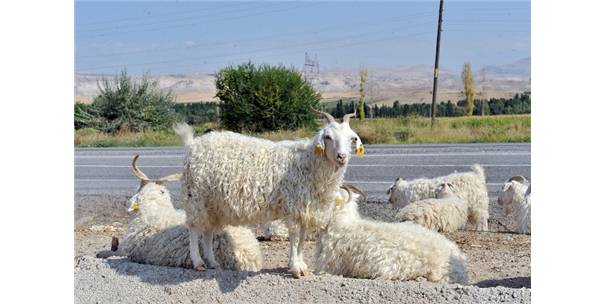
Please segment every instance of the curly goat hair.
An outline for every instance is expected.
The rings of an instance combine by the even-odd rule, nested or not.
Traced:
[[[515,232],[523,234],[531,234],[531,191],[530,193],[531,186],[529,182],[520,182],[510,179],[503,186],[499,194],[497,201],[498,205],[502,207],[506,216],[512,216],[515,223]]]
[[[193,264],[189,256],[189,234],[188,229],[185,225],[186,219],[185,211],[174,209],[169,191],[162,183],[166,181],[180,179],[180,173],[155,180],[150,179],[136,167],[137,154],[133,161],[133,171],[141,181],[141,186],[137,193],[129,200],[130,204],[129,211],[135,214],[129,223],[118,250],[118,254],[123,255],[136,262],[155,265],[192,268]],[[227,226],[215,238],[213,244],[214,249],[217,254],[217,260],[223,269],[242,271],[259,271],[262,267],[262,252],[253,232],[245,227]]]
[[[227,225],[253,225],[280,219],[284,221],[289,229],[290,251],[288,264],[292,275],[297,278],[305,274],[308,270],[303,258],[303,243],[307,232],[325,226],[333,212],[333,205],[325,203],[332,200],[332,195],[342,183],[353,145],[357,155],[362,155],[364,151],[360,138],[349,126],[349,121],[356,113],[344,115],[342,124],[329,114],[312,109],[316,113],[321,114],[329,121],[312,139],[280,143],[229,132],[211,132],[195,138],[192,128],[182,123],[174,127],[186,149],[182,188],[186,218],[186,224],[190,231],[190,253],[196,269],[203,270],[203,263],[197,244],[199,237],[203,238],[202,245],[207,267],[212,268],[219,266],[214,259],[213,249],[210,245],[214,234]]]
[[[440,232],[451,232],[465,228],[468,218],[468,207],[466,202],[454,194],[454,186],[448,183],[444,183],[439,185],[436,191],[436,198],[432,198],[413,202],[407,205],[397,213],[396,218],[402,221],[410,221],[432,230]]]
[[[454,186],[454,194],[466,202],[468,207],[468,222],[472,225],[473,229],[480,231],[487,231],[489,214],[488,210],[489,200],[484,170],[480,165],[475,164],[471,166],[472,172],[454,173],[444,176],[429,179],[425,178],[421,178],[408,181],[401,178],[396,179],[395,183],[388,189],[389,201],[394,207],[400,209],[413,202],[425,199],[436,198],[436,190],[440,184],[449,183]]]
[[[442,282],[468,284],[468,277],[465,267],[465,256],[454,243],[440,234],[413,223],[390,223],[380,222],[363,218],[358,213],[357,206],[358,194],[354,194],[346,188],[337,192],[336,197],[347,198],[347,202],[339,206],[331,222],[320,234],[315,253],[317,272],[357,278],[398,280],[412,280],[422,277],[433,282]]]

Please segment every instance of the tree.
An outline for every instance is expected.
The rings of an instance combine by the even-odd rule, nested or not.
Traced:
[[[361,67],[360,72],[360,98],[358,103],[357,110],[359,116],[361,120],[364,120],[365,116],[365,110],[364,103],[365,105],[366,88],[366,84],[368,73],[367,69]]]
[[[320,95],[302,77],[299,71],[281,66],[262,65],[257,66],[249,62],[235,67],[231,66],[219,71],[216,78],[217,97],[221,100],[220,107],[220,115],[222,124],[228,129],[236,131],[247,131],[256,132],[271,131],[283,129],[296,129],[302,127],[315,127],[315,116],[308,108],[319,106]]]
[[[464,92],[466,97],[466,115],[470,117],[473,113],[474,107],[474,99],[476,91],[470,62],[465,62],[463,68],[462,72],[461,77],[463,81],[464,88]]]

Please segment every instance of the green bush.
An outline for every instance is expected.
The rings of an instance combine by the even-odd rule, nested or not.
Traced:
[[[317,107],[321,96],[307,83],[303,79],[300,73],[293,69],[289,69],[283,66],[276,66],[264,65],[256,66],[250,62],[234,67],[228,67],[219,71],[216,79],[217,97],[221,100],[220,107],[220,115],[221,121],[225,128],[239,132],[243,131],[256,132],[271,131],[289,129],[296,129],[302,127],[315,127],[315,115],[308,110],[310,106]]]
[[[75,114],[76,127],[93,127],[104,132],[113,133],[121,130],[128,131],[142,131],[147,129],[158,130],[168,129],[178,119],[173,106],[174,98],[171,92],[165,93],[161,92],[157,83],[149,80],[147,75],[143,75],[142,80],[138,83],[134,81],[127,75],[126,71],[122,71],[120,75],[111,80],[104,78],[99,86],[100,93],[95,98],[90,108],[83,112],[84,107]]]
[[[178,103],[174,104],[174,108],[178,115],[179,115],[179,119],[191,125],[192,125],[210,122],[217,122],[219,118],[219,105],[215,102],[200,102],[196,103]]]

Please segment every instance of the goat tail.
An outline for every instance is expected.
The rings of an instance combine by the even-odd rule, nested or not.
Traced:
[[[481,165],[477,164],[473,164],[471,167],[471,168],[477,175],[481,177],[481,179],[485,180],[485,174],[484,169]]]
[[[173,130],[180,138],[181,142],[184,146],[190,146],[194,141],[194,129],[189,125],[185,123],[178,123],[172,126]]]

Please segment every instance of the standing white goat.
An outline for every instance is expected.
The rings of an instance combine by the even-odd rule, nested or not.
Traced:
[[[402,221],[411,221],[427,228],[440,232],[452,232],[464,228],[468,219],[468,206],[467,202],[456,196],[454,190],[454,186],[449,183],[441,183],[436,190],[436,198],[432,198],[413,202],[407,205],[398,212],[396,217]]]
[[[187,225],[190,230],[191,256],[196,270],[204,270],[204,264],[197,246],[198,238],[202,236],[203,252],[208,262],[206,266],[210,268],[218,267],[211,244],[215,232],[227,225],[243,225],[263,223],[277,219],[283,219],[289,230],[290,249],[289,262],[290,273],[296,278],[306,274],[308,268],[303,259],[303,244],[307,230],[325,226],[331,216],[335,205],[328,203],[343,181],[352,146],[356,147],[356,154],[363,154],[364,150],[360,138],[349,126],[349,121],[356,113],[344,115],[342,123],[338,123],[330,114],[311,109],[327,118],[328,124],[318,131],[313,139],[283,144],[230,132],[211,132],[194,139],[192,127],[182,123],[173,128],[180,137],[186,148],[186,155],[184,167],[183,194],[185,198],[184,206],[187,216]]]
[[[531,195],[530,188],[531,190],[530,182],[526,179],[516,179],[516,177],[512,177],[504,184],[498,197],[497,201],[498,205],[502,207],[506,216],[509,216],[513,214],[513,218],[516,226],[515,231],[519,233],[527,234],[531,234]]]
[[[188,230],[185,224],[185,214],[183,210],[178,210],[173,207],[169,191],[162,183],[168,181],[179,180],[182,174],[175,174],[155,180],[149,179],[136,165],[137,156],[133,159],[132,168],[134,173],[140,180],[140,187],[136,194],[129,200],[130,204],[129,212],[135,213],[129,224],[118,250],[118,255],[123,255],[136,262],[156,265],[191,268],[193,263],[189,257]],[[216,250],[219,263],[225,269],[240,271],[259,271],[262,266],[262,256],[259,245],[253,232],[245,227],[228,226],[214,238],[213,246]]]
[[[388,189],[389,201],[394,208],[402,208],[411,203],[420,200],[436,197],[436,190],[441,183],[451,183],[454,187],[454,192],[456,196],[466,201],[468,208],[468,220],[475,230],[482,231],[487,231],[489,214],[488,209],[489,199],[484,170],[480,165],[475,164],[471,166],[472,172],[455,173],[431,179],[423,178],[407,181],[401,178],[396,179],[395,183]]]
[[[338,206],[333,218],[326,228],[319,233],[320,238],[316,246],[316,271],[356,278],[402,280],[411,280],[422,277],[434,282],[443,282],[467,284],[468,278],[465,268],[465,256],[454,243],[442,235],[416,224],[408,222],[400,223],[387,223],[362,218],[359,214],[357,208],[358,195],[351,192],[349,186],[345,186],[346,193],[342,190],[336,193],[334,204]]]

